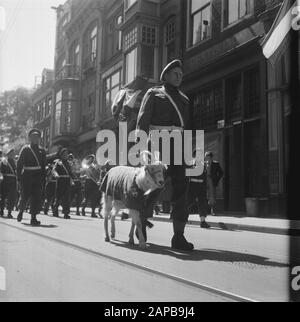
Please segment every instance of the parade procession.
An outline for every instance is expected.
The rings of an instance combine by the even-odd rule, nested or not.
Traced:
[[[298,149],[294,133],[298,128],[300,70],[299,43],[300,6],[297,0],[0,0],[0,301],[99,301],[105,304],[104,317],[201,317],[195,302],[233,302],[296,301],[300,294],[300,213],[290,205],[298,202],[297,189],[291,188],[291,180],[297,180],[298,163],[294,154]],[[183,308],[155,306],[149,311],[128,306],[128,311],[108,302],[152,302],[188,302]]]

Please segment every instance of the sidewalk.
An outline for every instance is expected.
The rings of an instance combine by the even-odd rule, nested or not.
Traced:
[[[216,216],[208,216],[206,222],[213,228],[225,230],[233,230],[259,232],[264,233],[281,235],[296,236],[300,237],[300,221],[292,221],[284,219],[264,218],[245,217],[241,214],[233,215],[220,213]],[[164,214],[160,213],[159,215],[155,215],[150,221],[165,222],[172,222],[169,214]],[[200,220],[198,215],[190,215],[189,218],[188,225],[200,226]],[[86,212],[89,217],[91,210],[88,208],[86,208]],[[72,208],[72,212],[74,213],[76,209]]]
[[[283,235],[296,236],[300,236],[300,221],[293,221],[282,219],[274,219],[258,218],[237,216],[233,216],[221,214],[217,216],[208,216],[206,221],[212,228],[216,228],[224,230],[232,230],[249,231],[265,233]],[[153,221],[158,221],[171,222],[170,215],[166,214],[160,214],[158,215],[154,215]],[[200,220],[198,215],[190,215],[188,224],[193,225],[200,226]]]

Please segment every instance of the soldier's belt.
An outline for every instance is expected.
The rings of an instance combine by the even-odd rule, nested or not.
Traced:
[[[16,175],[12,174],[3,174],[3,177],[16,177]]]
[[[182,132],[184,129],[183,127],[169,126],[162,126],[150,125],[149,130],[150,128],[150,132],[152,130],[156,130],[160,131],[164,130],[169,131],[178,131]]]
[[[202,179],[191,179],[190,182],[197,183],[204,183],[204,180]]]
[[[60,175],[59,178],[70,178],[70,176],[68,175]]]
[[[36,167],[25,167],[22,169],[29,171],[34,171],[43,169],[39,166],[34,166]]]

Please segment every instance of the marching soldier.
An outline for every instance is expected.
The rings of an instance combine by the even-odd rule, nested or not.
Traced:
[[[101,192],[99,191],[100,181],[100,172],[95,163],[95,155],[89,155],[86,159],[86,163],[83,168],[82,176],[85,180],[85,184],[84,199],[82,205],[82,215],[85,216],[85,209],[90,201],[92,211],[91,218],[97,218],[95,211],[96,208],[100,206]]]
[[[150,130],[166,130],[170,131],[175,130],[182,132],[191,129],[190,108],[190,104],[189,99],[178,89],[181,85],[183,77],[183,72],[181,60],[174,60],[165,67],[161,74],[160,79],[164,86],[155,87],[149,90],[144,97],[138,118],[137,125],[137,130],[142,130],[149,134]],[[171,161],[167,171],[169,176],[171,177],[173,190],[172,199],[173,204],[171,216],[172,216],[174,234],[171,243],[172,248],[185,251],[192,251],[194,246],[185,239],[184,232],[189,214],[187,202],[187,195],[188,181],[185,175],[185,165],[175,165],[174,159],[174,152],[177,147],[171,144]],[[152,216],[154,203],[157,196],[154,195],[148,203],[148,210],[146,216]]]
[[[54,164],[48,164],[47,169],[46,180],[45,191],[45,195],[44,214],[47,215],[50,207],[53,209],[53,205],[55,200],[56,180],[55,176],[54,178],[53,170]]]
[[[80,216],[80,208],[82,200],[82,187],[80,178],[81,172],[79,161],[75,159],[73,154],[70,154],[68,160],[69,163],[71,168],[73,179],[74,184],[71,188],[71,203],[75,198],[76,214],[78,216]]]
[[[8,216],[9,219],[13,219],[12,212],[14,208],[16,200],[17,184],[16,169],[15,156],[15,152],[12,148],[7,154],[6,158],[3,159],[0,166],[0,171],[2,174],[3,178],[1,195],[0,210],[0,216],[3,217],[4,213],[5,204],[7,204]]]
[[[33,129],[29,131],[28,137],[31,144],[24,146],[20,154],[17,164],[17,178],[21,186],[21,198],[19,206],[19,210],[18,221],[21,222],[23,218],[23,213],[25,210],[28,202],[30,202],[31,226],[39,226],[41,223],[37,220],[36,216],[40,213],[42,201],[42,192],[45,181],[46,171],[45,172],[46,162],[46,152],[43,148],[39,147],[39,143],[41,136],[41,131],[37,129]]]
[[[70,212],[70,202],[71,186],[74,185],[72,172],[68,160],[69,154],[67,148],[62,148],[58,153],[59,159],[55,161],[53,170],[54,176],[57,180],[55,195],[55,200],[53,208],[53,217],[59,217],[58,209],[60,205],[62,205],[64,217],[64,219],[70,219],[71,217],[69,216]]]

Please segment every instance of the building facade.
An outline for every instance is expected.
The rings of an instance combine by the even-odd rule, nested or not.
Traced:
[[[218,189],[218,204],[221,209],[231,211],[245,211],[247,198],[256,198],[267,207],[276,189],[285,195],[284,184],[285,171],[279,173],[278,163],[286,153],[276,151],[273,140],[274,132],[282,139],[281,129],[273,127],[273,118],[279,107],[270,108],[272,98],[267,94],[270,87],[268,64],[262,53],[261,42],[271,27],[282,1],[258,0],[103,0],[70,0],[57,9],[57,34],[55,60],[55,79],[53,88],[52,131],[52,145],[67,145],[79,158],[96,151],[96,134],[101,129],[114,129],[117,125],[111,115],[111,105],[118,91],[135,80],[136,76],[141,75],[154,84],[159,83],[159,74],[163,67],[174,58],[179,58],[183,61],[185,74],[183,88],[191,101],[191,112],[194,122],[194,129],[205,129],[205,150],[211,150],[224,168],[225,176]],[[281,122],[284,114],[279,114],[277,124]]]
[[[42,136],[41,140],[41,144],[46,150],[49,153],[51,149],[51,126],[52,124],[51,119],[51,115],[53,108],[53,94],[54,74],[54,70],[44,69],[42,73],[41,80],[40,84],[36,84],[36,89],[32,96],[33,116],[33,126],[41,130]]]

